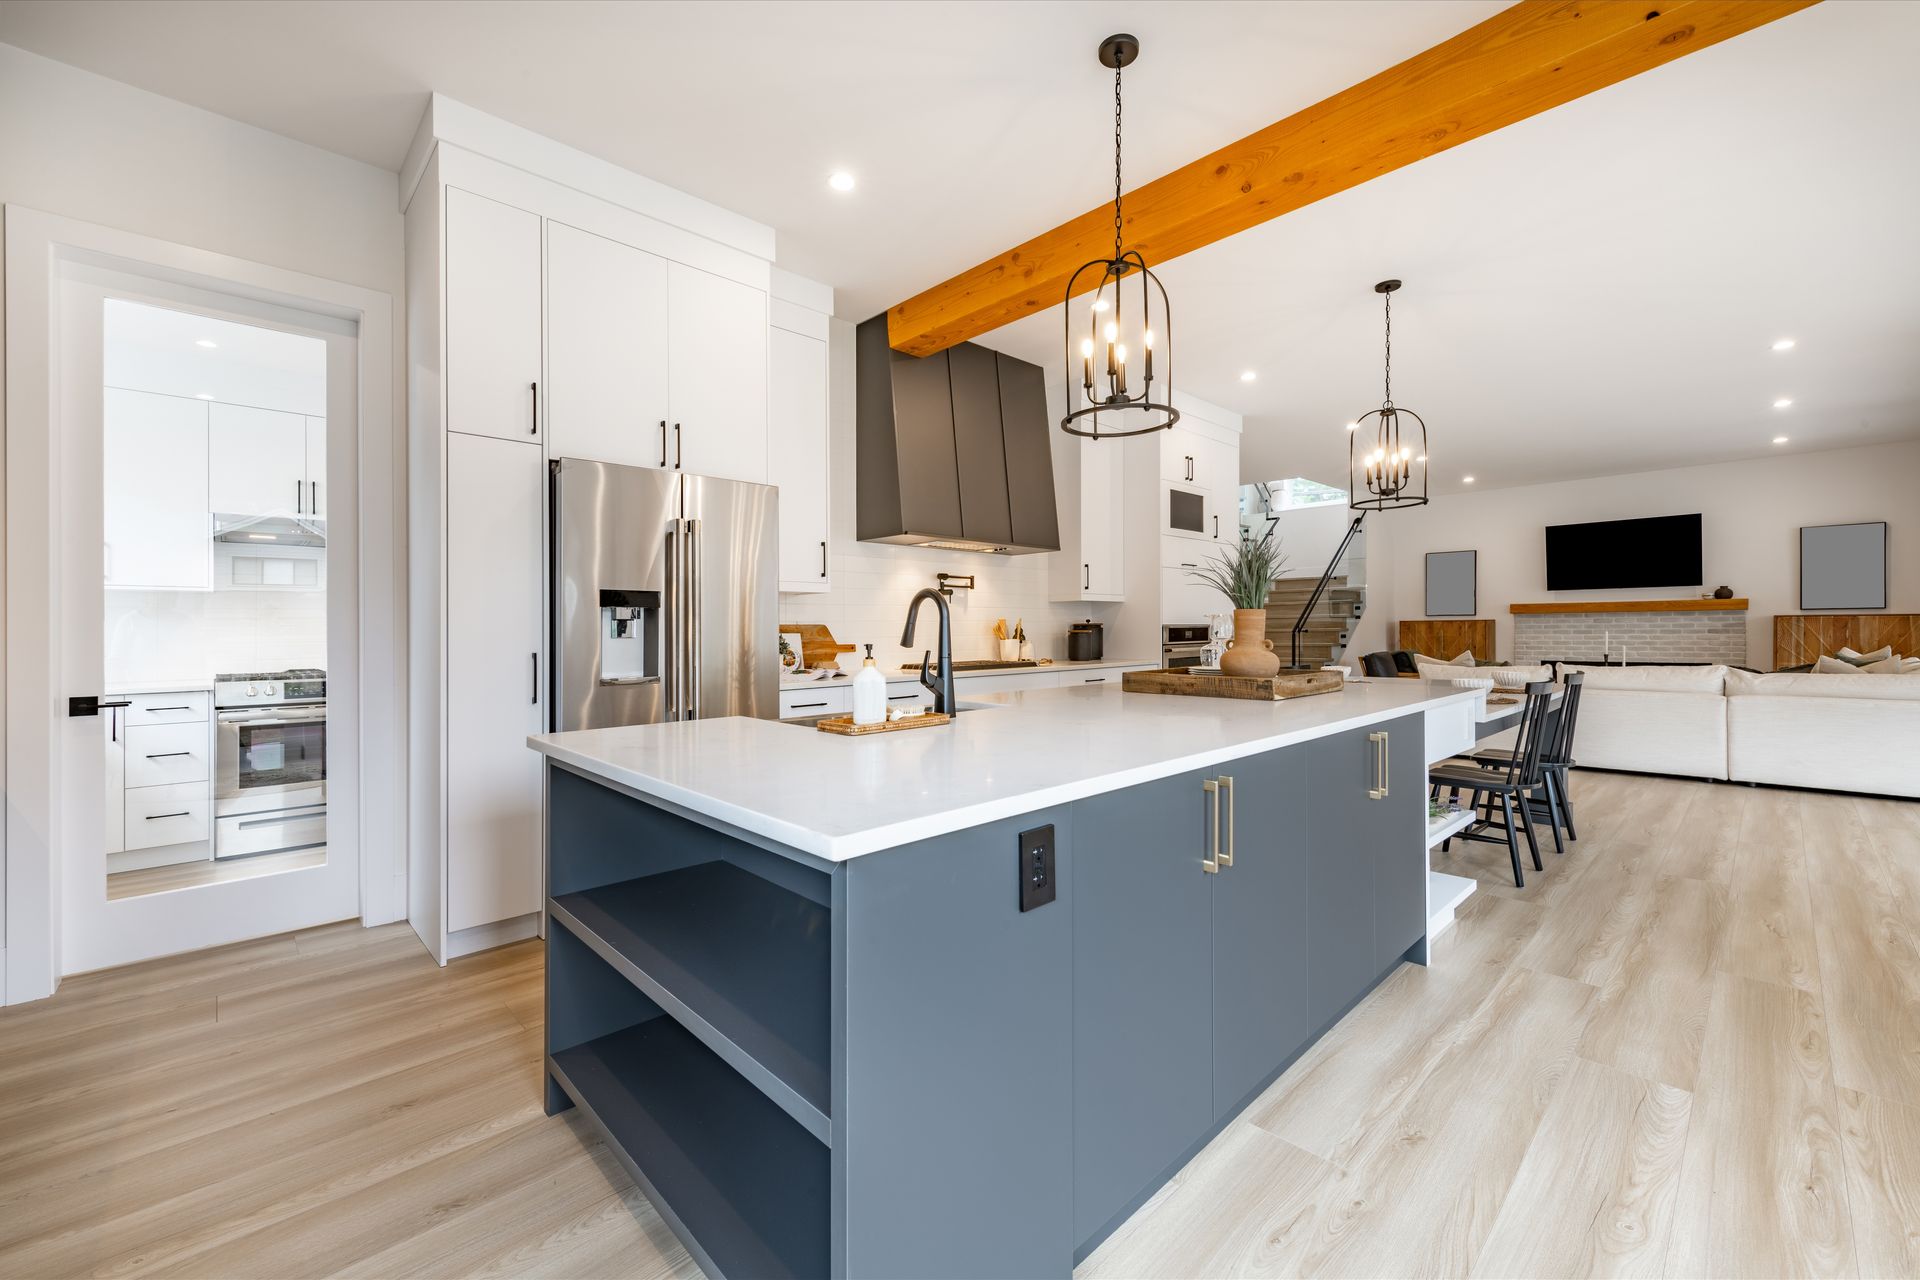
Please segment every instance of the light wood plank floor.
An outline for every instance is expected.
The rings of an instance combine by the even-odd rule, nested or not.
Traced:
[[[1584,838],[1516,891],[1497,846],[1459,846],[1436,865],[1480,882],[1429,968],[1402,967],[1080,1268],[1080,1276],[1920,1275],[1920,805],[1609,774],[1575,778]],[[55,1000],[0,1012],[0,1276],[156,1273],[195,1276],[417,1275],[696,1276],[695,1266],[577,1118],[541,1115],[539,1079],[540,953],[527,942],[435,969],[406,927],[335,926],[67,981]]]

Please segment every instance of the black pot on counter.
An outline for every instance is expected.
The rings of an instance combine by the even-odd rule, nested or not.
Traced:
[[[1103,660],[1103,625],[1089,620],[1070,626],[1067,636],[1067,660],[1077,662]]]

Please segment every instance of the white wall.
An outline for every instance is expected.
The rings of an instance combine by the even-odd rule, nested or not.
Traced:
[[[1087,616],[1110,623],[1119,605],[1053,604],[1049,598],[1048,555],[1003,556],[860,542],[855,535],[855,363],[853,323],[834,319],[830,329],[832,591],[821,593],[781,595],[779,615],[782,622],[824,623],[841,643],[873,644],[876,658],[885,669],[919,659],[922,648],[937,648],[937,616],[925,605],[912,652],[898,646],[908,601],[920,588],[936,586],[936,573],[976,574],[977,590],[956,590],[951,605],[955,658],[990,658],[989,640],[995,619],[1004,617],[1010,628],[1021,619],[1039,657],[1065,658],[1066,626]],[[857,669],[860,650],[839,660],[843,669]],[[1109,634],[1108,657],[1157,657],[1116,652]]]
[[[379,291],[393,296],[397,312],[402,293],[402,236],[395,175],[6,45],[0,45],[0,204],[16,204]],[[402,380],[395,380],[394,421],[404,421]],[[401,339],[396,331],[392,363],[403,369]],[[8,328],[37,320],[8,316]],[[398,527],[404,530],[404,510],[396,503]],[[4,919],[4,885],[0,885],[0,919]],[[404,689],[389,693],[404,705]]]
[[[1889,612],[1920,612],[1920,519],[1913,486],[1920,481],[1920,441],[1806,454],[1786,452],[1756,460],[1436,497],[1428,506],[1368,519],[1368,534],[1390,529],[1390,548],[1376,540],[1371,550],[1376,569],[1391,563],[1393,617],[1424,617],[1424,554],[1429,551],[1473,549],[1479,552],[1479,616],[1495,619],[1498,654],[1509,655],[1513,639],[1510,603],[1533,601],[1697,597],[1701,590],[1672,589],[1550,592],[1545,589],[1544,526],[1553,524],[1698,512],[1703,514],[1704,591],[1724,583],[1752,602],[1748,616],[1749,664],[1771,667],[1773,614],[1798,612],[1798,528],[1803,525],[1887,520],[1888,525]]]

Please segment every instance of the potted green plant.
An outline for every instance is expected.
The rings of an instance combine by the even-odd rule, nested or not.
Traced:
[[[1237,545],[1224,550],[1213,561],[1189,571],[1189,576],[1222,593],[1233,606],[1234,637],[1221,661],[1221,670],[1228,675],[1265,677],[1277,674],[1282,663],[1266,633],[1267,615],[1266,604],[1273,582],[1287,562],[1271,525],[1259,538],[1242,528]]]

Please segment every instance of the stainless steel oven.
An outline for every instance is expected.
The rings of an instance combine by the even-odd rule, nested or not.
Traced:
[[[327,721],[323,677],[294,672],[263,676],[223,678],[216,683],[215,858],[223,858],[325,844],[326,760]],[[254,705],[235,705],[250,699]]]
[[[1209,641],[1209,628],[1207,624],[1164,625],[1162,631],[1161,664],[1163,668],[1178,670],[1197,668],[1205,665],[1205,654]]]

